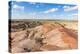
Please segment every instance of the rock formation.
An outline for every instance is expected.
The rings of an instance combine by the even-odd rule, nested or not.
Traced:
[[[51,24],[50,23],[48,24],[45,23],[45,24],[37,26],[33,28],[27,28],[24,30],[13,32],[9,33],[12,35],[10,35],[11,37],[10,42],[11,40],[10,44],[11,43],[10,47],[11,45],[11,52],[16,53],[24,52],[28,52],[33,51],[31,52],[38,51],[44,51],[59,50],[74,49],[75,49],[79,46],[76,45],[78,44],[77,41],[77,33],[70,29],[66,28],[62,25],[57,23]]]

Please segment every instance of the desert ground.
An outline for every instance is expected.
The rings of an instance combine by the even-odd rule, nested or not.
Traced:
[[[78,49],[78,21],[74,21],[60,20],[11,20],[13,21],[9,22],[9,52],[15,53],[30,52],[47,51],[62,50],[65,50]]]

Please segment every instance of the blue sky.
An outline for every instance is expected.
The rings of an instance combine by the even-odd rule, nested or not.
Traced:
[[[69,20],[77,20],[78,13],[78,9],[76,5],[66,4],[61,4],[47,3],[43,3],[29,2],[24,2],[20,1],[22,2],[17,1],[19,2],[14,1],[11,3],[12,7],[11,5],[12,10],[11,11],[12,15],[12,19],[56,19]]]

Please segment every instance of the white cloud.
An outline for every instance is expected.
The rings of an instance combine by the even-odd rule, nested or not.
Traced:
[[[66,9],[71,7],[70,6],[65,6],[62,8]]]
[[[76,14],[71,14],[74,16],[78,16],[78,13],[74,13]]]
[[[66,7],[65,6],[64,11],[71,11],[79,8],[77,7],[79,6],[76,6],[72,7]]]
[[[37,3],[35,2],[28,2],[31,4],[35,5]]]
[[[36,12],[31,12],[33,13],[29,13],[29,15],[34,16],[38,15],[37,14]]]
[[[49,9],[43,12],[43,13],[47,13],[54,12],[58,10],[58,8],[53,8]]]
[[[24,10],[24,6],[14,5],[13,4],[13,9]]]

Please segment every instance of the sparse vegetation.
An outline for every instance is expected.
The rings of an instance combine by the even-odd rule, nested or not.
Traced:
[[[10,46],[10,52],[15,52],[13,53],[18,52],[30,52],[39,51],[54,50],[61,50],[72,49],[76,49],[77,47],[77,38],[78,40],[77,31],[77,22],[71,22],[65,21],[67,22],[61,21],[51,21],[47,20],[49,21],[45,20],[47,21],[12,21],[11,24],[11,31],[8,33],[10,34],[9,38],[10,36],[9,43],[12,43],[8,46]],[[68,40],[70,41],[67,41]]]

